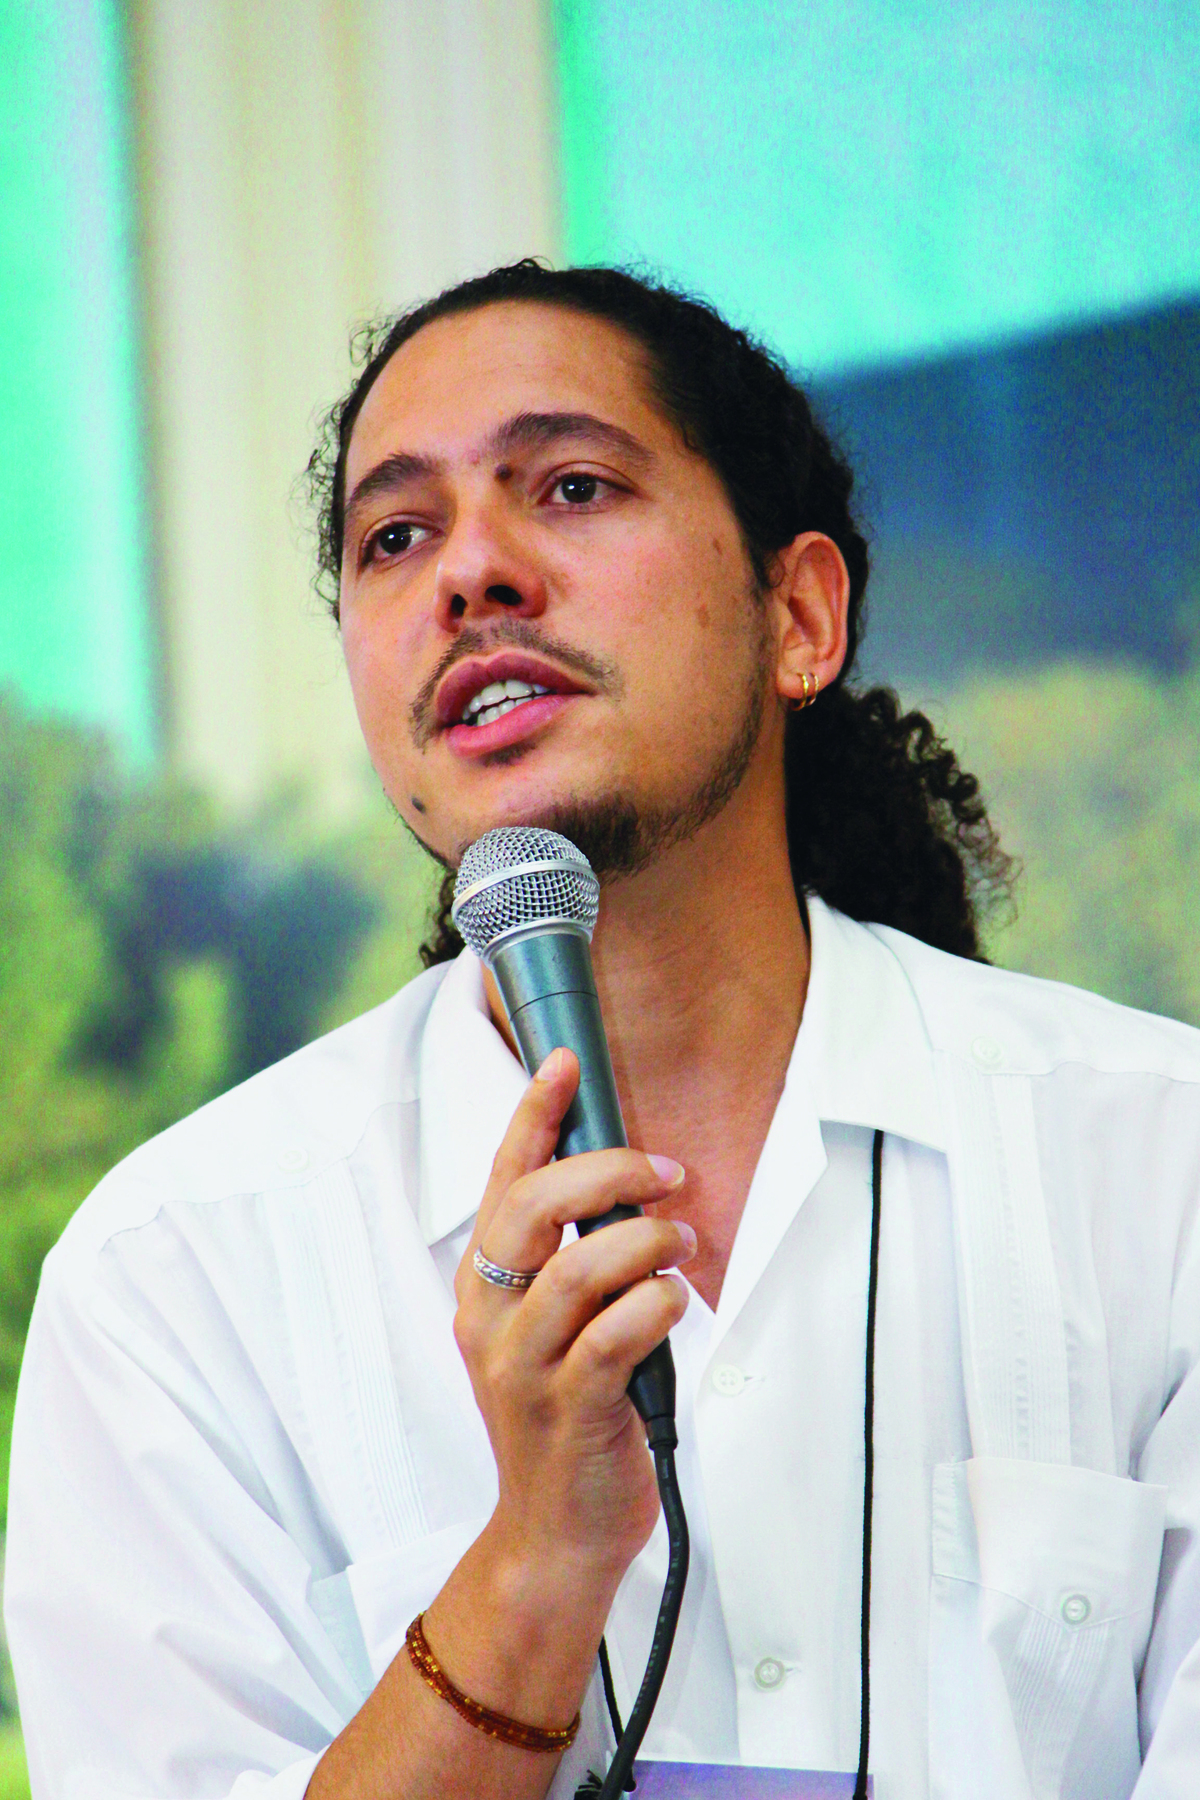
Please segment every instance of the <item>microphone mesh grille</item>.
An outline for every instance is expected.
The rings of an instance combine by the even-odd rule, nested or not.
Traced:
[[[515,929],[563,919],[583,929],[590,938],[598,913],[599,881],[583,853],[566,836],[537,827],[501,827],[484,834],[465,851],[456,879],[453,918],[468,947],[485,959],[492,944]],[[558,866],[550,868],[529,867],[549,862]]]

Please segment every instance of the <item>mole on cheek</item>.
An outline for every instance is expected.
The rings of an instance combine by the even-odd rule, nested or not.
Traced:
[[[719,537],[714,536],[713,541],[713,548],[719,560],[723,554],[721,543]]]
[[[424,815],[427,811],[427,806],[417,796],[413,795],[410,799],[412,806],[419,813]]]

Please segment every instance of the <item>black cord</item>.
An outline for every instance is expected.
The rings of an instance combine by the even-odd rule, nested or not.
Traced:
[[[622,1738],[624,1731],[614,1686],[609,1655],[605,1638],[602,1636],[599,1648],[599,1659],[604,1694],[615,1741],[618,1745]],[[625,1791],[632,1792],[637,1784],[631,1772],[626,1780]],[[600,1782],[596,1781],[596,1791],[599,1792]]]
[[[884,1133],[878,1129],[874,1135],[872,1159],[872,1217],[867,1312],[864,1393],[864,1485],[860,1633],[860,1750],[853,1800],[867,1800],[870,1727],[870,1617],[874,1468],[874,1387],[876,1320],[882,1197],[882,1165]]]
[[[629,1721],[618,1737],[616,1752],[602,1784],[591,1776],[577,1791],[577,1797],[588,1796],[590,1800],[616,1800],[619,1793],[633,1791],[632,1766],[649,1724],[664,1679],[680,1613],[687,1576],[689,1556],[688,1530],[677,1479],[673,1442],[651,1444],[658,1487],[668,1534],[668,1569],[646,1669]],[[608,1669],[604,1686],[615,1730],[620,1723]],[[604,1677],[608,1660],[606,1646],[602,1645],[601,1670]],[[661,1420],[674,1436],[674,1425]]]

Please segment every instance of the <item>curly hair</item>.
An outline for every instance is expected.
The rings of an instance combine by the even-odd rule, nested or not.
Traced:
[[[399,316],[369,324],[355,337],[354,354],[362,369],[348,393],[326,414],[308,470],[308,488],[318,516],[318,584],[336,616],[343,545],[346,459],[354,425],[376,378],[398,349],[429,322],[504,301],[549,304],[598,318],[621,330],[641,348],[652,395],[687,447],[704,458],[724,485],[758,584],[768,586],[777,554],[803,532],[819,531],[837,544],[850,577],[846,659],[840,674],[813,706],[789,715],[784,749],[789,854],[796,893],[814,893],[855,919],[890,925],[964,958],[981,958],[980,921],[990,902],[1010,891],[1015,866],[997,841],[978,785],[920,711],[903,712],[895,692],[883,686],[858,691],[851,679],[864,624],[870,553],[852,507],[854,476],[782,360],[699,298],[620,268],[594,267],[554,270],[528,258],[463,282]],[[454,956],[463,946],[450,918],[453,875],[442,880],[433,929],[421,952],[426,967]]]

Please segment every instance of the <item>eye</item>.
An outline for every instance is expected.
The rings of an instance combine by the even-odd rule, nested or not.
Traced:
[[[568,506],[583,506],[591,503],[597,498],[601,488],[609,485],[594,475],[578,472],[561,476],[555,483],[551,493],[559,495]]]
[[[428,528],[405,521],[397,521],[385,525],[367,539],[363,546],[362,559],[364,564],[384,558],[403,555],[428,536]]]

